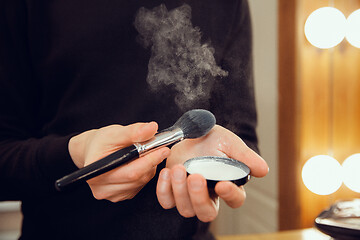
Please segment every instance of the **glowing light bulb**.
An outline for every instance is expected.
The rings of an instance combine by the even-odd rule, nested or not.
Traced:
[[[360,193],[360,154],[358,153],[359,154],[354,154],[350,156],[344,161],[342,165],[343,169],[343,180],[345,185],[352,190],[356,192]]]
[[[306,21],[304,29],[306,37],[310,43],[316,47],[323,49],[327,49],[335,46],[339,44],[345,37],[345,33],[346,19],[342,12],[335,8],[331,7],[324,7],[316,10],[310,14]]]
[[[338,190],[342,184],[342,170],[341,166],[337,160],[329,156],[325,155],[318,155],[311,158],[307,161],[303,167],[302,172],[302,178],[305,185],[310,191],[319,195],[328,195]]]
[[[347,17],[346,30],[346,38],[349,43],[355,47],[360,48],[360,9],[359,9],[350,14],[348,18]]]

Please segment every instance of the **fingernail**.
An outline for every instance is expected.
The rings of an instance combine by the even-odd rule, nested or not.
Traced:
[[[170,177],[169,171],[161,171],[160,177],[165,180],[168,180]]]
[[[193,190],[198,190],[202,189],[204,185],[203,181],[199,180],[195,181],[193,180],[189,182],[190,188]]]
[[[161,155],[163,159],[167,158],[169,156],[169,152],[166,150],[164,150]]]
[[[145,129],[149,127],[149,123],[145,123],[143,124],[141,125],[143,126],[140,126],[137,132],[139,133],[137,134],[142,134]]]
[[[174,180],[180,181],[185,179],[186,175],[185,177],[185,172],[180,169],[175,169],[174,173],[173,171],[173,176]]]

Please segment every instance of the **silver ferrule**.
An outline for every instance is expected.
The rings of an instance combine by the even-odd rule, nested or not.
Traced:
[[[161,132],[157,134],[151,139],[145,142],[140,143],[136,143],[134,144],[140,156],[145,154],[160,147],[167,146],[173,143],[175,143],[184,139],[184,135],[183,131],[179,128],[174,128],[174,129]]]

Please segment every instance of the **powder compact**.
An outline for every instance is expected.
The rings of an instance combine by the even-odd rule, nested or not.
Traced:
[[[247,183],[250,178],[250,171],[249,167],[245,164],[239,161],[230,158],[213,156],[203,156],[189,159],[184,164],[188,174],[199,174],[203,176],[207,181],[208,188],[214,188],[217,182],[222,181],[230,181],[234,183],[239,186]]]

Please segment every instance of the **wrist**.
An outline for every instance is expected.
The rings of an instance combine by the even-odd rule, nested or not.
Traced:
[[[77,167],[80,168],[84,167],[85,161],[86,145],[89,140],[91,134],[92,135],[95,130],[90,130],[85,132],[84,132],[73,137],[69,140],[68,145],[68,149],[70,156]]]

